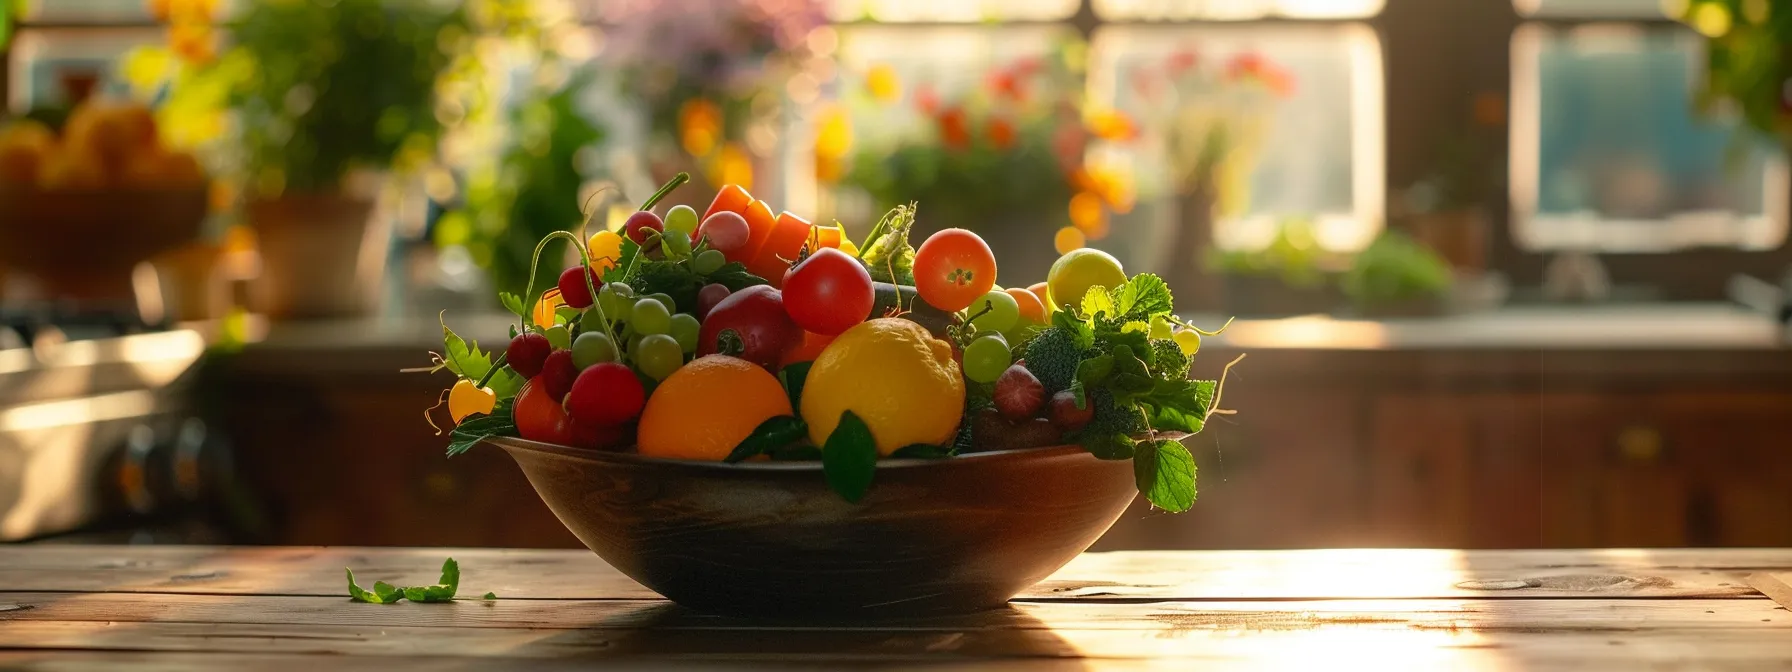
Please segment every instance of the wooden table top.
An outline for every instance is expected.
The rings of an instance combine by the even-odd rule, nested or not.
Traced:
[[[1495,551],[1375,550],[1090,553],[997,611],[885,623],[777,623],[723,619],[687,612],[663,601],[584,551],[249,547],[143,547],[42,545],[0,547],[0,669],[343,669],[779,668],[837,669],[849,666],[943,669],[1370,669],[1493,670],[1784,669],[1792,666],[1792,614],[1749,585],[1780,586],[1792,568],[1792,549]],[[343,567],[353,568],[360,583],[431,584],[447,555],[460,561],[462,601],[446,604],[365,605],[347,599]]]

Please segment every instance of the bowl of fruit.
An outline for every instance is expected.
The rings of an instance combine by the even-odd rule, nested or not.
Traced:
[[[653,211],[674,180],[615,231],[548,236],[573,242],[582,259],[541,295],[500,295],[518,320],[502,353],[488,352],[444,326],[444,348],[431,368],[457,377],[442,400],[453,423],[449,456],[483,444],[508,451],[553,513],[588,547],[619,570],[677,603],[706,612],[771,617],[870,617],[961,612],[996,606],[1060,568],[1099,539],[1140,492],[1166,511],[1186,511],[1194,501],[1194,463],[1181,440],[1200,431],[1219,403],[1220,382],[1191,380],[1187,373],[1203,332],[1175,317],[1168,288],[1153,274],[1127,275],[1113,257],[1091,249],[1060,257],[1045,281],[1028,288],[1000,289],[995,255],[975,233],[949,228],[912,247],[913,208],[896,207],[855,244],[839,225],[815,226],[787,212],[778,216],[740,187],[726,187],[701,217],[688,205]]]
[[[162,147],[153,115],[142,106],[89,101],[74,109],[59,134],[33,119],[20,119],[0,130],[0,264],[35,276],[53,297],[86,300],[119,300],[131,297],[131,272],[137,264],[197,238],[209,207],[205,174],[191,155]]]

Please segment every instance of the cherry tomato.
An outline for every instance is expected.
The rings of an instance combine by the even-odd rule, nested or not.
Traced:
[[[574,439],[570,420],[560,404],[555,402],[547,393],[539,377],[525,383],[519,390],[512,409],[514,423],[521,437],[528,440],[564,445],[572,445]]]
[[[867,270],[857,260],[836,249],[822,248],[788,270],[783,279],[783,304],[791,319],[808,332],[825,335],[837,335],[862,322],[871,310],[875,299],[872,280]]]
[[[973,232],[955,228],[941,230],[928,238],[917,250],[913,267],[917,289],[922,299],[932,306],[948,312],[963,310],[992,289],[996,281],[997,267],[995,258],[987,243]]]

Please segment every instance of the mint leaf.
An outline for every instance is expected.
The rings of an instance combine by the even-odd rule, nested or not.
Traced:
[[[494,600],[498,599],[494,592],[487,592],[481,599],[488,600]]]
[[[1088,408],[1086,396],[1088,390],[1105,384],[1114,371],[1115,359],[1114,354],[1106,354],[1082,360],[1079,364],[1071,387],[1078,409]]]
[[[504,308],[509,312],[523,318],[529,317],[529,310],[526,304],[520,296],[516,294],[505,292],[499,292],[499,299]]]
[[[1185,512],[1191,507],[1196,496],[1195,477],[1196,469],[1192,456],[1181,443],[1174,441],[1155,441],[1139,443],[1134,460],[1135,480],[1138,488],[1157,507],[1173,513]]]
[[[1112,374],[1108,382],[1110,389],[1115,392],[1117,399],[1126,400],[1132,396],[1147,393],[1154,389],[1157,382],[1150,374],[1146,364],[1135,355],[1135,351],[1130,345],[1116,345],[1112,354]]]
[[[785,367],[779,371],[778,378],[785,388],[793,409],[800,409],[801,397],[808,373],[814,362],[798,362]]]
[[[1086,450],[1100,459],[1109,460],[1123,460],[1132,458],[1134,454],[1134,441],[1124,434],[1112,432],[1106,432],[1090,429],[1082,433],[1078,441]]]
[[[878,455],[875,440],[865,423],[849,410],[843,412],[838,425],[828,438],[822,452],[824,475],[831,488],[845,500],[852,503],[860,502],[868,490],[874,473]]]
[[[1076,317],[1072,311],[1066,310],[1060,310],[1052,314],[1053,325],[1063,329],[1072,336],[1074,345],[1080,350],[1086,350],[1094,346],[1095,336],[1092,326],[1088,323]]]
[[[951,452],[945,448],[930,444],[911,444],[895,451],[889,457],[895,459],[941,459],[951,457]]]
[[[1099,285],[1092,285],[1082,298],[1079,305],[1081,313],[1085,319],[1095,319],[1112,317],[1118,314],[1115,304],[1106,287]]]
[[[408,587],[403,590],[403,596],[408,599],[414,602],[423,602],[427,600],[426,589],[423,587]]]
[[[444,337],[444,348],[443,361],[445,366],[457,376],[477,381],[491,369],[491,361],[489,355],[478,348],[476,342],[470,344],[452,331],[444,322],[442,326]]]
[[[446,593],[447,597],[452,598],[458,588],[458,584],[460,579],[460,574],[458,564],[453,558],[448,557],[443,564],[442,571],[438,584],[446,588]]]
[[[347,578],[349,594],[352,600],[368,603],[377,604],[382,604],[387,603],[384,599],[374,592],[369,592],[358,585],[355,580],[352,569],[345,568]],[[376,588],[382,584],[376,583]]]
[[[1141,273],[1133,277],[1115,290],[1113,299],[1118,315],[1125,320],[1148,320],[1153,317],[1173,313],[1173,297],[1166,283],[1158,276],[1148,273]]]
[[[781,448],[801,439],[807,432],[807,426],[800,418],[793,416],[775,416],[764,421],[747,437],[739,443],[723,461],[729,463],[734,463]]]
[[[1208,410],[1211,405],[1216,385],[1215,381],[1176,380],[1172,381],[1159,381],[1149,394],[1139,400],[1147,407],[1147,416],[1151,427],[1159,431],[1178,431],[1197,434],[1203,429]]]
[[[640,247],[631,239],[624,237],[622,242],[621,253],[616,265],[605,272],[603,279],[604,283],[622,282],[633,273],[640,254]]]

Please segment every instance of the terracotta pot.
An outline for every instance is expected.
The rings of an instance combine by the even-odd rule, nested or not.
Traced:
[[[1477,207],[1412,215],[1408,225],[1414,239],[1435,251],[1458,270],[1472,273],[1485,270],[1490,226],[1485,212]]]
[[[908,615],[967,612],[999,606],[1020,591],[1050,575],[1093,544],[1125,510],[1137,494],[1131,461],[1099,461],[1079,446],[971,454],[944,460],[880,460],[869,492],[859,504],[848,503],[828,488],[820,462],[749,462],[738,464],[646,458],[638,455],[571,448],[511,438],[491,438],[485,442],[510,452],[548,508],[588,547],[620,571],[684,607],[727,615],[861,619]]]
[[[180,190],[111,189],[86,191],[42,191],[34,188],[0,187],[0,262],[12,271],[35,277],[46,298],[94,304],[134,305],[132,273],[137,264],[197,238],[209,208],[205,187]]]
[[[261,276],[256,285],[257,309],[275,319],[334,318],[366,315],[376,308],[390,242],[389,225],[373,216],[376,201],[371,196],[337,193],[285,194],[275,199],[250,201],[245,210],[251,225],[255,227],[261,259]]]

